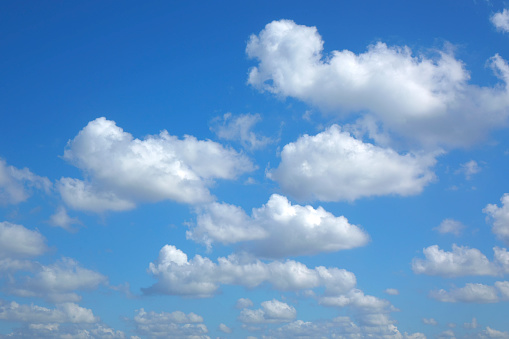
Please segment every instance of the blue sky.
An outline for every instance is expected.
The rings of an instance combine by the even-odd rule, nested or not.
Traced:
[[[447,1],[325,1],[312,4],[300,1],[74,2],[3,1],[0,5],[0,122],[0,338],[508,338],[509,246],[509,140],[507,133],[509,114],[509,4],[498,1]]]

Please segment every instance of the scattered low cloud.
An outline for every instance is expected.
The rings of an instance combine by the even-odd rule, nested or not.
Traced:
[[[505,248],[494,247],[494,260],[491,261],[477,249],[453,244],[451,252],[441,250],[436,244],[423,249],[425,259],[418,258],[414,258],[412,262],[412,268],[415,274],[421,274],[448,277],[471,276],[495,276],[504,274],[509,272],[509,254]]]
[[[504,8],[502,12],[498,12],[494,14],[490,17],[490,19],[492,23],[497,29],[498,30],[504,32],[509,32],[509,10]]]
[[[430,292],[430,297],[442,302],[457,303],[457,302],[470,303],[495,303],[501,301],[501,297],[505,300],[509,295],[505,295],[509,290],[509,282],[505,281],[506,282],[496,282],[493,286],[477,283],[467,283],[464,287],[458,288],[454,288],[449,291],[442,289]]]
[[[137,202],[153,202],[167,199],[187,203],[200,203],[212,200],[208,187],[216,179],[234,179],[239,175],[253,170],[254,166],[247,157],[210,140],[198,140],[192,136],[186,136],[182,139],[169,135],[167,131],[163,131],[158,135],[148,136],[144,140],[136,139],[130,134],[125,132],[112,121],[100,117],[83,128],[75,138],[68,143],[63,158],[83,171],[87,175],[88,181],[63,177],[58,183],[57,187],[65,203],[72,208],[97,212],[109,210],[119,211],[133,208]]]
[[[464,328],[471,329],[475,329],[479,327],[479,325],[476,318],[474,317],[470,323],[464,323],[463,326]]]
[[[469,161],[463,164],[461,164],[459,169],[454,172],[457,174],[461,174],[465,175],[465,179],[467,180],[471,180],[473,175],[479,173],[481,170],[481,168],[476,161],[472,160]]]
[[[421,155],[409,153],[402,156],[392,149],[379,147],[354,138],[347,132],[341,130],[340,126],[334,125],[314,136],[304,135],[294,142],[286,145],[281,153],[281,163],[277,169],[271,170],[268,174],[269,178],[278,182],[284,192],[300,200],[340,201],[345,200],[352,201],[363,197],[389,195],[396,195],[407,196],[421,193],[423,188],[435,179],[435,175],[431,170],[436,161],[434,155]]]
[[[54,214],[50,216],[49,224],[56,227],[60,227],[68,231],[72,232],[76,230],[73,226],[74,225],[79,225],[82,223],[76,218],[72,218],[68,215],[66,210],[64,206],[59,206]]]
[[[210,129],[221,139],[235,141],[239,141],[244,148],[251,150],[261,149],[275,140],[265,136],[260,136],[251,130],[261,119],[260,114],[248,114],[234,115],[230,113],[226,113],[222,117],[218,117],[212,120]]]
[[[5,303],[0,301],[0,319],[13,322],[42,323],[94,323],[99,321],[98,317],[94,316],[92,310],[80,307],[80,306],[74,303],[65,303],[57,304],[55,309],[51,309],[39,306],[33,304],[29,305],[23,305],[16,302]]]
[[[82,298],[75,292],[79,290],[89,290],[96,289],[98,286],[107,282],[107,278],[99,273],[82,267],[74,260],[70,258],[63,258],[54,264],[47,266],[39,266],[33,275],[24,277],[21,281],[13,282],[8,290],[13,294],[25,297],[36,297],[43,298],[51,302],[59,303],[68,302],[78,302]]]
[[[241,298],[237,300],[235,307],[238,309],[248,308],[254,305],[252,301],[250,299],[246,298]]]
[[[45,237],[41,235],[39,231],[35,230],[30,230],[21,225],[14,224],[7,222],[0,222],[0,260],[11,260],[23,258],[39,256],[40,255],[47,251],[46,241]]]
[[[31,194],[32,189],[38,189],[47,193],[51,190],[52,185],[48,178],[36,175],[27,168],[19,169],[13,166],[7,165],[6,161],[0,158],[0,205],[17,204],[26,201]]]
[[[397,289],[391,288],[389,288],[384,291],[384,292],[389,295],[399,295],[399,291]]]
[[[220,331],[224,333],[229,334],[233,332],[233,330],[229,327],[226,325],[222,323],[220,323],[218,328],[219,328]]]
[[[422,321],[424,324],[429,325],[435,326],[439,324],[438,323],[434,318],[423,318]]]
[[[151,311],[148,312],[143,309],[137,310],[133,320],[136,328],[135,330],[138,334],[152,338],[202,338],[209,332],[205,324],[203,324],[203,318],[195,313],[186,314],[180,311],[176,311],[171,313],[165,312],[158,313]]]
[[[201,209],[197,217],[196,226],[187,232],[187,237],[210,246],[214,242],[219,242],[225,244],[244,242],[242,249],[261,257],[270,258],[281,258],[292,256],[305,255],[349,249],[365,245],[369,240],[367,233],[357,226],[350,224],[344,216],[336,217],[321,207],[316,209],[311,206],[292,205],[285,196],[273,194],[267,203],[261,207],[253,209],[250,217],[239,207],[222,203],[213,203]]]
[[[507,244],[509,244],[509,194],[505,193],[500,200],[503,206],[499,207],[495,204],[489,204],[482,210],[491,219],[493,224],[492,231],[499,239],[503,241]]]
[[[356,279],[354,274],[343,269],[319,267],[312,269],[301,263],[292,260],[280,261],[274,261],[266,263],[248,256],[233,255],[218,258],[216,263],[207,258],[197,255],[193,259],[189,260],[184,252],[171,245],[165,245],[161,250],[158,258],[154,263],[150,263],[148,271],[159,281],[151,287],[143,290],[145,294],[165,294],[198,297],[210,297],[215,294],[221,285],[239,285],[249,288],[253,288],[263,283],[267,283],[277,290],[286,291],[291,290],[296,291],[324,287],[327,294],[336,294],[348,291],[356,285]]]
[[[266,301],[261,303],[261,308],[253,310],[252,309],[244,308],[241,312],[238,318],[242,323],[253,324],[273,323],[290,322],[296,318],[297,312],[294,307],[287,304],[283,302],[274,299],[270,301]]]
[[[460,222],[456,220],[452,219],[444,219],[438,227],[434,228],[437,232],[441,234],[445,234],[450,233],[456,236],[460,236],[463,231],[466,227]]]

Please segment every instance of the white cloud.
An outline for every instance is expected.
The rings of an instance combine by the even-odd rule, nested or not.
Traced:
[[[399,295],[399,291],[397,289],[391,288],[389,288],[384,291],[384,292],[389,295]]]
[[[108,210],[122,210],[133,208],[136,202],[152,202],[168,199],[188,203],[197,203],[212,200],[208,187],[213,183],[213,179],[233,179],[243,173],[255,169],[247,157],[210,140],[203,141],[187,135],[182,139],[169,135],[167,131],[163,131],[158,135],[148,136],[143,140],[137,139],[117,126],[114,121],[99,118],[89,123],[68,145],[64,153],[64,159],[81,169],[86,175],[88,182],[64,177],[59,181],[58,188],[64,201],[72,208],[97,212]]]
[[[37,231],[30,230],[20,225],[13,224],[8,222],[0,222],[0,259],[6,259],[11,260],[17,258],[34,257],[43,254],[47,249],[45,242],[45,238]]]
[[[89,309],[83,308],[76,304],[72,303],[64,303],[56,305],[56,309],[51,309],[31,304],[32,305],[21,305],[13,301],[7,304],[2,304],[0,301],[0,319],[12,322],[41,323],[94,323],[99,321],[98,317],[94,316],[92,311]]]
[[[238,285],[253,288],[263,283],[267,283],[277,290],[301,290],[319,287],[325,287],[325,292],[331,294],[346,292],[355,286],[356,279],[354,274],[343,269],[333,268],[326,268],[322,266],[311,269],[296,261],[288,260],[284,262],[276,261],[266,263],[249,257],[234,255],[218,258],[218,264],[197,254],[192,260],[187,260],[187,255],[173,246],[165,245],[160,251],[158,260],[150,264],[148,271],[157,278],[158,282],[151,287],[143,290],[147,294],[155,293],[159,294],[184,295],[198,297],[210,297],[217,291],[220,285]]]
[[[12,166],[8,166],[4,160],[0,158],[0,205],[12,204],[16,204],[27,200],[30,195],[31,188],[41,189],[47,193],[50,191],[52,185],[48,178],[35,175],[28,168],[18,169]]]
[[[337,251],[363,246],[369,241],[369,236],[357,226],[350,224],[344,216],[336,217],[321,207],[316,209],[311,206],[292,205],[285,196],[273,194],[267,203],[260,208],[253,209],[250,217],[241,208],[232,205],[216,203],[207,206],[198,214],[196,227],[187,232],[188,238],[210,245],[214,241],[226,244],[244,241],[250,241],[242,246],[243,250],[251,252],[258,256],[269,258],[277,258]]]
[[[261,303],[262,308],[254,310],[249,309],[245,308],[241,312],[238,319],[243,323],[261,324],[262,323],[274,323],[287,322],[291,321],[296,318],[297,313],[295,308],[283,302],[274,299],[270,301],[266,301]]]
[[[442,302],[449,302],[454,303],[458,302],[473,303],[494,303],[499,301],[499,299],[496,288],[491,286],[486,285],[477,283],[467,283],[464,287],[460,288],[456,288],[449,291],[442,289],[435,291],[430,292],[430,297]]]
[[[418,194],[436,177],[430,169],[436,162],[434,156],[409,154],[401,155],[389,148],[383,148],[355,139],[347,132],[341,131],[340,126],[334,125],[324,131],[314,136],[304,135],[295,142],[286,145],[281,154],[282,159],[278,168],[270,172],[268,176],[279,183],[284,192],[303,200],[315,199],[325,201],[355,200],[362,197],[395,194],[405,196]]]
[[[508,116],[509,98],[506,83],[509,74],[505,61],[497,54],[489,61],[497,76],[502,80],[503,84],[489,88],[468,84],[469,75],[462,62],[456,59],[450,51],[434,51],[434,56],[413,55],[409,47],[388,46],[381,42],[369,46],[366,52],[357,55],[349,50],[335,51],[323,56],[323,41],[316,28],[299,25],[290,20],[272,21],[257,35],[252,35],[247,45],[246,51],[249,57],[258,60],[258,65],[250,70],[248,82],[255,87],[283,97],[291,96],[318,107],[325,111],[333,111],[344,117],[345,113],[360,113],[372,117],[386,128],[404,138],[432,146],[441,145],[454,147],[468,145],[480,140],[492,129],[505,125]]]
[[[439,323],[433,318],[423,318],[422,320],[424,324],[435,326]]]
[[[391,304],[386,300],[380,299],[374,296],[366,295],[360,290],[356,289],[353,289],[346,294],[334,296],[325,296],[320,298],[319,301],[320,304],[325,306],[342,307],[350,306],[365,313],[371,314],[372,313],[378,313],[391,310]]]
[[[460,174],[460,173],[464,174],[467,180],[471,180],[472,176],[477,173],[478,173],[482,170],[481,169],[477,162],[473,160],[470,160],[470,161],[460,165],[460,169],[456,170],[455,172],[456,174]]]
[[[66,230],[71,232],[75,230],[71,225],[80,224],[82,223],[76,218],[72,218],[68,215],[66,210],[64,206],[60,206],[53,215],[50,216],[50,220],[49,221],[50,225],[57,227],[60,227]]]
[[[493,222],[492,232],[500,239],[509,244],[509,194],[505,193],[501,198],[502,206],[500,207],[494,204],[488,204],[482,211],[492,218]]]
[[[503,250],[494,247],[495,254],[495,262],[490,262],[488,258],[477,249],[464,246],[458,246],[454,243],[452,247],[452,252],[447,252],[443,250],[439,249],[438,245],[429,246],[428,248],[422,249],[426,259],[414,258],[412,262],[412,268],[415,274],[420,274],[433,275],[447,277],[470,276],[476,276],[489,275],[494,276],[499,274],[505,272],[506,268],[504,263],[499,261],[505,257]]]
[[[433,229],[437,231],[441,234],[443,234],[450,233],[456,235],[454,236],[459,236],[465,228],[465,226],[460,222],[456,220],[452,219],[444,219],[438,227],[437,227]]]
[[[219,329],[221,332],[229,334],[232,333],[232,329],[225,325],[226,324],[220,323],[219,325]]]
[[[136,331],[141,335],[153,338],[209,338],[204,334],[208,333],[208,329],[203,323],[203,318],[200,316],[193,313],[186,314],[180,311],[176,311],[171,313],[164,312],[158,313],[152,311],[147,312],[143,309],[139,309],[134,318],[134,322],[136,326]]]
[[[505,8],[502,12],[498,12],[491,16],[490,20],[497,29],[498,30],[504,32],[509,32],[509,11]]]
[[[115,330],[103,324],[97,323],[90,324],[86,323],[78,324],[62,324],[55,323],[51,324],[29,324],[23,328],[18,329],[7,335],[7,337],[22,338],[55,339],[53,338],[70,339],[126,339],[125,334],[121,331]],[[131,337],[131,339],[135,339],[137,337]]]
[[[463,324],[464,328],[471,329],[475,329],[479,326],[476,318],[474,317],[470,323],[465,323]]]
[[[97,288],[99,285],[107,282],[107,278],[99,273],[83,268],[75,261],[69,258],[64,258],[54,264],[47,266],[41,266],[33,276],[27,276],[23,282],[15,282],[10,290],[13,294],[26,297],[37,297],[44,298],[52,302],[62,303],[63,302],[77,302],[82,298],[74,292],[77,290],[88,290]]]
[[[250,299],[246,298],[241,298],[237,300],[235,307],[238,309],[248,308],[252,306],[253,306],[253,302]]]
[[[493,329],[488,326],[487,326],[485,330],[481,333],[480,337],[483,338],[501,338],[508,339],[509,337],[509,332],[504,332]]]
[[[255,124],[262,120],[260,114],[242,114],[234,117],[231,113],[225,113],[222,118],[218,117],[212,121],[211,130],[216,133],[220,139],[240,141],[243,147],[253,150],[263,148],[274,140],[264,136],[257,136],[252,130]]]

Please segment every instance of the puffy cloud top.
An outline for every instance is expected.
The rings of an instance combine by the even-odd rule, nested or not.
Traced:
[[[321,206],[316,209],[311,206],[292,205],[285,196],[273,194],[267,203],[260,208],[253,209],[251,218],[239,207],[233,205],[214,203],[208,206],[198,215],[197,224],[187,235],[191,238],[209,244],[216,241],[226,244],[242,241],[250,241],[244,244],[243,249],[262,257],[273,258],[329,252],[353,248],[364,245],[368,242],[369,238],[365,232],[357,226],[349,224],[348,220],[343,216],[337,217],[326,211]]]
[[[18,225],[7,222],[0,222],[0,259],[8,258],[7,259],[38,256],[45,252],[47,249],[45,242],[45,238],[37,231],[30,230],[21,225]]]
[[[505,8],[502,12],[498,12],[491,16],[491,21],[495,27],[499,30],[503,32],[509,32],[509,11]]]
[[[295,142],[286,145],[281,154],[282,159],[278,168],[269,173],[269,177],[278,182],[284,191],[299,199],[315,199],[325,201],[354,200],[362,197],[395,194],[406,196],[420,193],[424,187],[435,178],[434,174],[430,169],[435,163],[434,157],[430,155],[417,155],[411,154],[401,155],[389,148],[383,148],[355,139],[347,132],[342,131],[339,126],[335,125],[314,136],[304,135]]]
[[[210,259],[197,255],[189,261],[186,254],[172,245],[165,245],[160,251],[158,260],[150,264],[148,271],[158,279],[157,283],[148,289],[144,289],[145,294],[155,293],[175,295],[185,295],[199,297],[210,297],[216,292],[221,284],[238,285],[252,288],[268,282],[276,290],[295,290],[312,289],[318,287],[325,287],[325,293],[343,293],[353,288],[357,282],[354,274],[343,269],[333,268],[326,268],[322,266],[311,269],[299,262],[288,260],[284,262],[276,261],[265,263],[259,260],[233,255],[218,258],[218,262],[214,263]]]
[[[495,204],[488,204],[482,211],[487,214],[492,219],[493,223],[492,232],[500,239],[509,245],[509,194],[507,193],[501,197],[502,206],[499,207]]]
[[[387,129],[407,139],[428,145],[462,146],[471,144],[479,140],[490,130],[506,123],[509,112],[509,96],[506,84],[509,73],[507,63],[497,54],[490,60],[490,64],[505,85],[491,88],[468,85],[469,75],[462,62],[446,51],[436,51],[436,57],[414,56],[408,47],[389,46],[381,42],[369,46],[366,52],[359,54],[346,50],[331,52],[328,56],[323,56],[323,41],[316,28],[299,25],[289,20],[272,21],[257,35],[252,35],[246,47],[247,56],[258,60],[258,65],[250,70],[248,82],[257,88],[283,96],[291,96],[317,106],[326,111],[343,112],[366,112]]]
[[[91,182],[84,182],[76,179],[64,178],[60,180],[59,189],[65,202],[73,208],[99,212],[105,210],[122,210],[134,207],[134,202],[145,201],[158,201],[167,199],[188,203],[209,202],[212,198],[207,188],[212,179],[235,179],[239,174],[255,169],[248,158],[234,151],[209,140],[199,140],[191,136],[186,136],[182,139],[172,136],[166,131],[162,131],[159,135],[149,136],[142,140],[133,138],[131,134],[125,132],[113,122],[102,117],[90,122],[69,144],[63,158],[83,170]]]
[[[12,204],[16,204],[27,200],[30,195],[30,189],[35,188],[43,190],[48,193],[52,185],[48,178],[36,175],[26,168],[19,169],[12,166],[8,166],[4,160],[0,158],[0,205]]]

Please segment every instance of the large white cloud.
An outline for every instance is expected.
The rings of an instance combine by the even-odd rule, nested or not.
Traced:
[[[203,323],[203,318],[200,316],[193,313],[186,314],[180,311],[176,311],[171,313],[165,312],[157,313],[152,311],[146,312],[144,309],[136,310],[136,314],[134,318],[134,323],[136,327],[136,331],[141,335],[151,338],[210,338],[205,334],[209,332],[207,328]]]
[[[509,254],[505,248],[494,247],[494,260],[490,261],[486,256],[477,249],[453,244],[451,252],[441,250],[436,244],[423,249],[425,259],[418,258],[414,258],[412,262],[412,268],[414,273],[447,277],[470,276],[495,276],[509,273]]]
[[[500,200],[503,206],[499,207],[495,204],[488,204],[482,211],[492,218],[493,223],[492,232],[500,239],[509,245],[509,194],[505,193]]]
[[[509,32],[509,10],[505,9],[501,12],[498,12],[492,15],[490,19],[494,26],[499,30],[505,32]]]
[[[418,194],[436,177],[430,169],[436,163],[433,155],[421,155],[411,154],[401,155],[389,148],[382,148],[354,138],[347,132],[341,130],[340,126],[334,125],[324,131],[314,136],[304,135],[295,142],[286,145],[281,154],[281,162],[278,168],[269,172],[269,177],[279,183],[283,191],[299,199],[316,199],[324,201],[354,200],[362,197],[395,194],[405,196]]]
[[[45,238],[37,231],[30,230],[21,225],[18,225],[7,222],[0,222],[0,259],[6,259],[10,260],[36,256],[43,254],[47,249],[45,242]]]
[[[260,208],[253,209],[250,217],[242,209],[234,205],[215,203],[207,206],[198,214],[196,226],[188,232],[188,237],[209,245],[213,242],[219,242],[227,244],[245,241],[250,241],[243,244],[242,248],[259,256],[269,258],[281,258],[291,256],[314,254],[322,252],[329,252],[353,248],[364,245],[369,241],[369,236],[357,226],[350,224],[344,216],[336,217],[321,207],[316,209],[311,206],[292,205],[285,196],[273,194],[267,203]]]
[[[262,308],[253,310],[252,309],[244,308],[241,312],[238,319],[243,323],[257,324],[268,323],[272,323],[289,322],[296,318],[297,312],[295,308],[283,302],[273,299],[274,300],[266,301],[261,303]]]
[[[250,70],[248,82],[257,88],[269,91],[283,97],[291,96],[316,106],[326,111],[334,111],[342,114],[351,112],[365,114],[382,123],[385,128],[413,141],[431,145],[463,146],[478,141],[491,129],[505,124],[508,116],[509,96],[506,84],[509,77],[509,66],[498,54],[489,61],[495,73],[502,81],[502,85],[489,88],[468,84],[469,74],[465,69],[464,64],[447,51],[434,51],[435,56],[413,55],[409,47],[388,46],[381,42],[369,46],[365,53],[356,54],[348,50],[335,51],[323,56],[323,41],[316,28],[298,25],[288,20],[272,21],[257,35],[252,35],[246,47],[247,56],[258,60],[258,65]]]
[[[244,172],[254,170],[253,165],[247,157],[210,140],[198,140],[192,136],[186,136],[182,139],[170,135],[167,131],[163,131],[158,135],[148,136],[144,140],[136,139],[129,133],[125,132],[112,121],[99,117],[83,128],[75,138],[69,142],[64,153],[65,159],[82,170],[89,181],[66,178],[60,180],[58,188],[65,202],[72,208],[100,212],[106,210],[124,210],[134,207],[135,202],[156,201],[167,199],[188,203],[206,202],[212,199],[208,187],[215,179],[233,179]]]
[[[107,282],[107,278],[100,273],[81,267],[75,260],[68,258],[64,258],[52,265],[46,266],[40,266],[33,276],[26,276],[23,281],[14,282],[10,288],[10,292],[16,295],[27,297],[38,297],[43,298],[52,302],[76,302],[82,299],[75,291],[96,289],[99,285]]]
[[[328,268],[321,266],[311,269],[299,262],[288,260],[283,262],[277,261],[266,263],[247,256],[233,255],[218,258],[217,264],[207,258],[197,255],[189,261],[184,252],[171,245],[165,245],[161,250],[158,258],[154,263],[150,263],[148,271],[159,281],[151,287],[143,290],[148,294],[164,294],[200,297],[209,297],[216,293],[221,285],[238,285],[253,288],[265,283],[270,284],[275,290],[306,290],[324,286],[326,294],[337,294],[344,293],[352,289],[357,282],[354,274],[343,269],[333,268]]]
[[[36,175],[26,168],[20,169],[16,168],[13,166],[8,166],[4,160],[0,158],[0,205],[15,204],[22,202],[29,198],[31,189],[34,188],[40,189],[46,192],[50,190],[52,185],[48,178]]]
[[[92,310],[80,307],[80,306],[74,303],[64,303],[56,305],[56,309],[51,309],[39,306],[33,304],[29,305],[22,305],[15,302],[5,303],[3,305],[0,300],[0,319],[12,322],[41,323],[94,323],[99,321],[98,317],[94,316]]]

